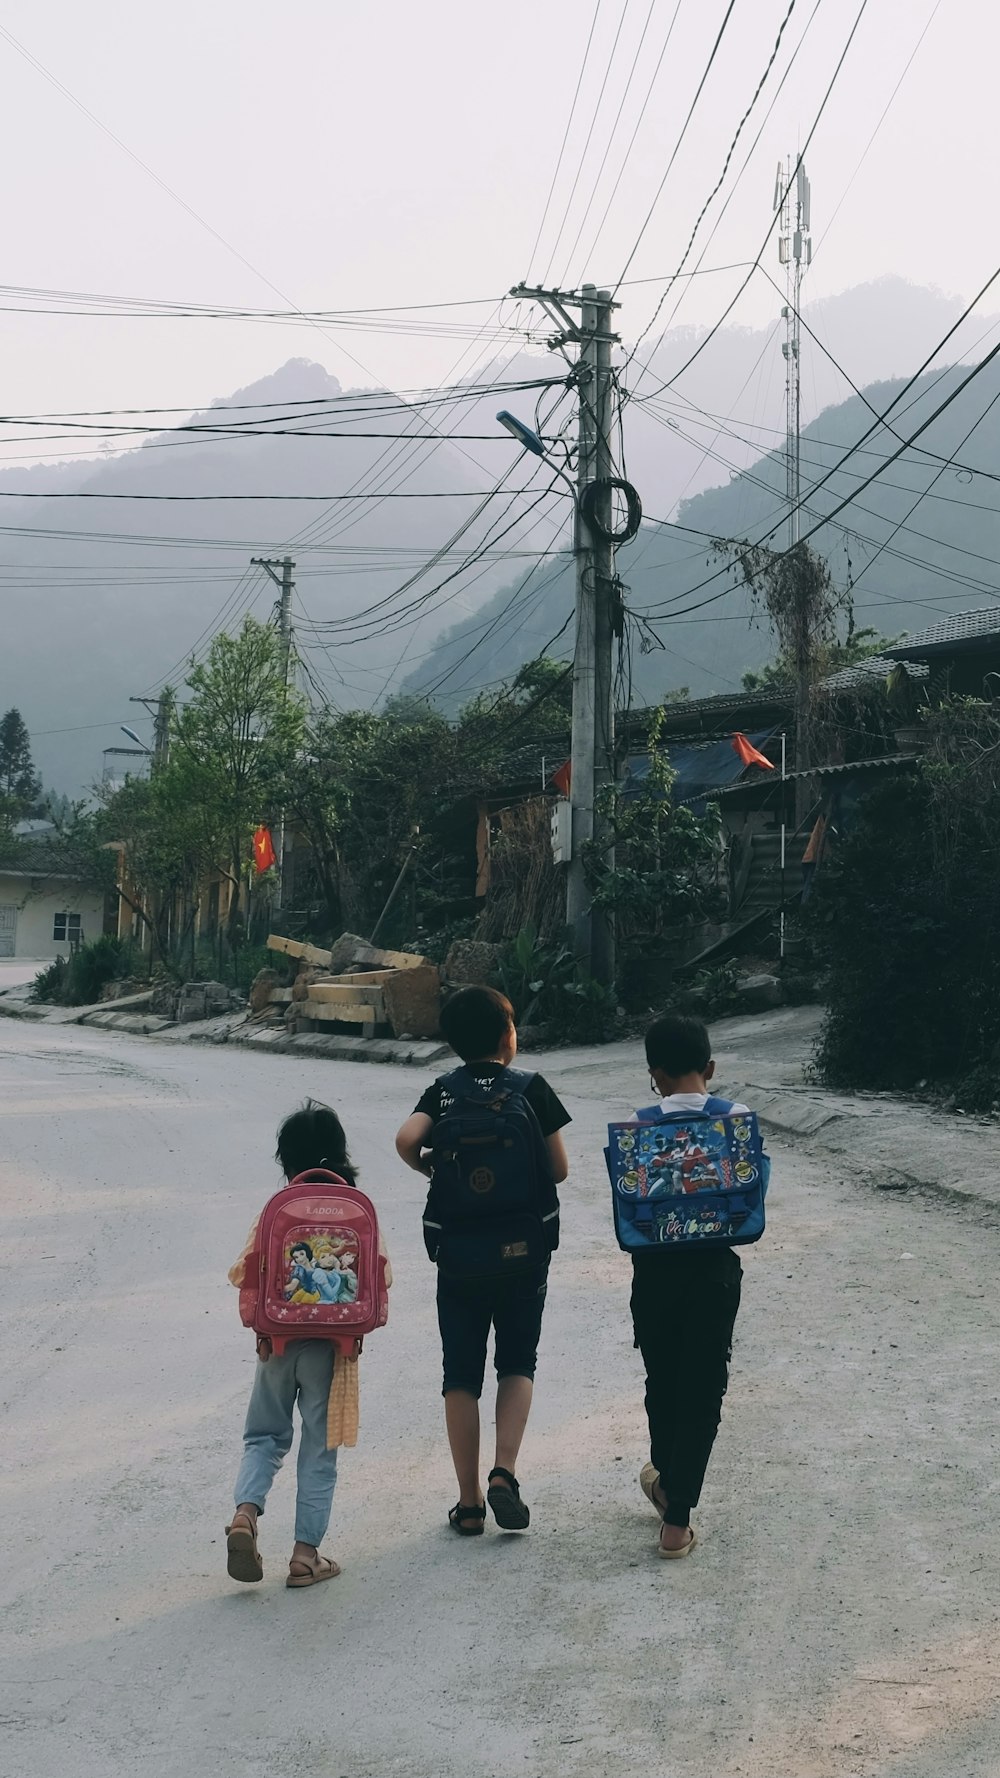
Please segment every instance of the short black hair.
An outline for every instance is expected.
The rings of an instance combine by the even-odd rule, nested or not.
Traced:
[[[509,1000],[497,990],[483,986],[471,986],[460,990],[444,1003],[440,1017],[441,1032],[450,1046],[465,1062],[493,1057],[514,1025],[513,1008]]]
[[[669,1077],[678,1078],[691,1073],[703,1073],[712,1058],[711,1042],[705,1023],[693,1017],[671,1013],[658,1018],[648,1029],[645,1036],[646,1059],[649,1067],[660,1071]]]
[[[314,1257],[313,1249],[309,1243],[304,1241],[297,1241],[291,1247],[289,1251],[290,1256],[293,1260],[295,1253],[301,1252],[305,1254],[310,1263],[313,1261]]]
[[[284,1120],[279,1129],[275,1157],[288,1180],[313,1169],[324,1168],[339,1175],[352,1185],[356,1183],[356,1171],[349,1157],[344,1129],[338,1116],[331,1107],[308,1098],[303,1106]]]

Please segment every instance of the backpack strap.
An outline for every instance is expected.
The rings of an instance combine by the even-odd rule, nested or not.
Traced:
[[[732,1111],[734,1102],[715,1095],[709,1095],[702,1110],[702,1115],[707,1114],[714,1117],[729,1115]]]
[[[700,1110],[695,1111],[690,1108],[668,1112],[664,1112],[660,1104],[645,1108],[638,1109],[635,1114],[638,1121],[643,1124],[682,1121],[686,1118],[706,1115],[716,1117],[728,1115],[732,1110],[733,1102],[714,1095],[708,1095],[704,1105]]]

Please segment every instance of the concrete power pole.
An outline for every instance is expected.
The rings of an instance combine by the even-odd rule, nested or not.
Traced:
[[[579,348],[575,375],[579,404],[579,436],[574,541],[576,569],[576,626],[574,647],[570,798],[572,813],[570,860],[567,873],[567,921],[579,966],[607,986],[615,981],[614,925],[603,911],[593,908],[584,870],[584,850],[594,840],[612,866],[613,852],[607,826],[599,811],[600,792],[615,779],[613,679],[613,647],[618,596],[612,536],[612,389],[611,350],[617,339],[610,326],[615,305],[610,292],[585,284],[579,293],[519,286],[514,294],[538,301],[560,329],[550,342],[553,350],[572,343]],[[579,309],[579,323],[567,312]]]
[[[279,560],[252,558],[250,564],[262,567],[279,588],[278,627],[281,645],[282,679],[286,690],[290,679],[292,633],[291,604],[294,586],[293,575],[295,561],[286,556]],[[285,822],[285,813],[283,808],[279,814],[277,829],[275,875],[274,911],[281,910],[283,895]]]

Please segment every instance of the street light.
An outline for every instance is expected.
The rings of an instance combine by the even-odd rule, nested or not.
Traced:
[[[131,727],[121,724],[120,726],[121,730],[130,740],[134,741],[142,752],[152,757],[153,750],[148,747]]]
[[[539,435],[507,410],[501,410],[496,415],[497,421],[527,450],[540,457],[546,457],[547,448]]]

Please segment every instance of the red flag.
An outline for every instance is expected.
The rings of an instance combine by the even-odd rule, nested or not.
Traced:
[[[255,832],[253,838],[253,854],[257,873],[262,874],[269,870],[276,862],[276,855],[270,832],[267,827],[261,825]]]
[[[567,761],[551,775],[550,781],[563,797],[569,797],[571,785],[571,762]]]
[[[732,738],[732,744],[735,751],[745,766],[756,765],[769,770],[775,770],[773,763],[750,743],[745,734],[737,731]]]

